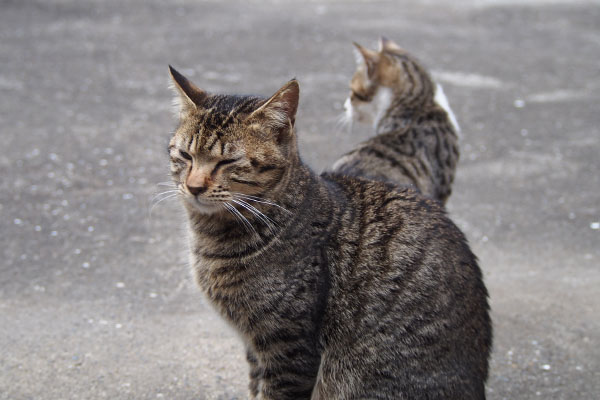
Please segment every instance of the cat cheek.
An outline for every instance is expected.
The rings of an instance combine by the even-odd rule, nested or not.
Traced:
[[[176,181],[180,182],[181,180],[182,171],[185,169],[180,166],[181,165],[176,164],[172,164],[171,167],[170,172],[171,170],[171,175]]]
[[[355,121],[362,123],[368,123],[372,122],[372,111],[370,105],[371,104],[361,104],[353,107],[353,117]]]

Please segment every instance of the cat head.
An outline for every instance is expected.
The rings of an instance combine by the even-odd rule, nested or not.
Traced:
[[[286,171],[297,157],[297,152],[294,125],[299,97],[299,87],[296,80],[289,81],[268,99],[256,96],[214,95],[203,91],[170,66],[173,86],[176,92],[176,102],[180,118],[179,125],[169,143],[172,176],[187,205],[193,210],[205,214],[212,214],[226,211],[226,203],[248,196],[262,197],[276,189]]]
[[[378,51],[367,49],[355,42],[357,67],[350,83],[350,95],[345,104],[347,118],[356,121],[376,124],[385,113],[393,101],[406,107],[419,107],[433,100],[435,87],[426,69],[411,55],[391,40],[382,37],[379,42],[379,47]]]

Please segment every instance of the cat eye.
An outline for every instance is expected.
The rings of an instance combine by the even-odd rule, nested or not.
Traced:
[[[240,160],[240,158],[236,158],[234,159],[228,159],[222,160],[217,163],[214,168],[215,170],[225,165],[233,163],[239,160]]]
[[[353,97],[360,101],[364,102],[368,102],[369,100],[367,96],[362,95],[355,92],[352,92],[351,95],[351,97]]]
[[[188,153],[186,151],[180,150],[179,149],[180,156],[187,160],[191,161],[192,160],[192,156]]]

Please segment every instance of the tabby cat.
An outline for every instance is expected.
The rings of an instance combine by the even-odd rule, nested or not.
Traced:
[[[388,39],[381,37],[379,51],[373,51],[356,44],[358,67],[351,81],[351,93],[345,105],[348,119],[360,122],[373,122],[376,135],[340,159],[333,167],[333,171],[341,174],[366,178],[403,185],[411,185],[425,195],[445,203],[450,194],[456,166],[459,156],[456,130],[458,126],[441,87],[433,82],[425,68],[410,54]]]
[[[460,230],[447,218],[439,202],[406,188],[337,173],[314,174],[300,159],[294,125],[299,98],[299,86],[296,80],[289,81],[270,98],[209,94],[170,68],[180,107],[180,122],[169,144],[171,171],[189,218],[191,261],[197,283],[213,305],[238,332],[245,342],[250,372],[249,395],[251,399],[304,399],[321,400],[344,399],[483,399],[491,341],[491,326],[488,314],[487,294],[477,262]]]

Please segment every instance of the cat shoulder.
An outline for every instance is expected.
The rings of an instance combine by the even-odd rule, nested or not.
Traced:
[[[320,175],[325,180],[337,185],[343,190],[345,194],[351,198],[364,200],[370,207],[386,207],[394,202],[397,207],[415,211],[419,210],[431,215],[436,214],[446,216],[446,211],[440,202],[425,196],[419,192],[416,188],[408,185],[399,185],[352,176],[345,175],[329,172],[325,172]]]

